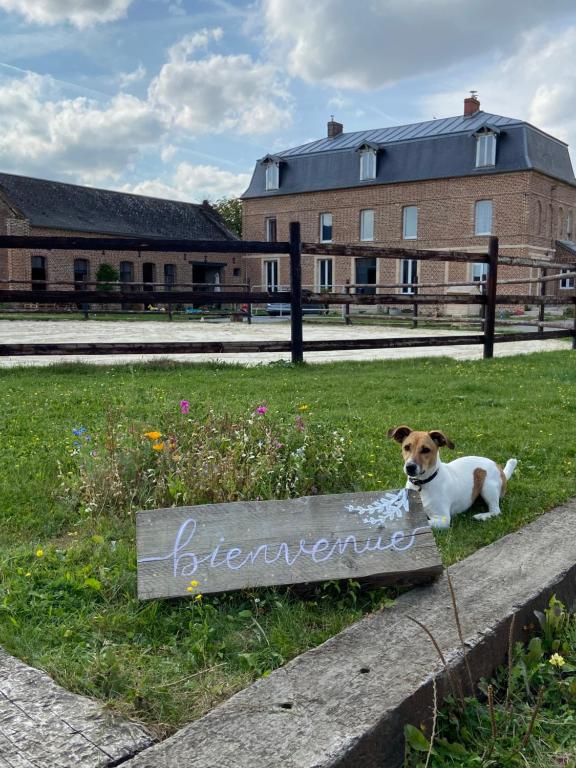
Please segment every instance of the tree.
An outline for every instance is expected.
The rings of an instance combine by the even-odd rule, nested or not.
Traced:
[[[212,203],[212,207],[216,210],[223,220],[226,226],[240,237],[242,237],[242,201],[238,198],[222,198]]]
[[[98,283],[98,289],[104,291],[112,291],[114,286],[110,283],[117,283],[119,280],[119,272],[114,267],[107,263],[103,263],[98,268],[96,276]]]

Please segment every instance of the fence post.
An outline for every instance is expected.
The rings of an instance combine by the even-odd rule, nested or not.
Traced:
[[[539,308],[538,332],[541,333],[544,331],[545,305],[543,301]],[[542,297],[546,296],[546,282],[542,282],[540,286],[540,294]],[[541,271],[541,277],[544,278],[547,276],[547,269],[543,268]]]
[[[413,305],[412,328],[414,329],[418,327],[418,323],[419,307],[418,303],[415,302]],[[413,289],[414,296],[418,295],[418,286],[414,284]]]
[[[345,325],[351,325],[350,306],[350,302],[344,304],[342,308],[342,313]],[[351,293],[350,280],[346,279],[345,292],[348,296]]]
[[[572,349],[576,351],[576,298],[574,299],[573,300],[573,311],[574,315],[573,324],[572,348]]]
[[[300,222],[291,222],[289,227],[290,237],[290,284],[291,292],[291,337],[292,363],[303,363],[302,290],[301,257],[301,247]]]
[[[484,348],[483,355],[484,359],[493,358],[495,330],[495,320],[497,288],[498,242],[498,237],[490,237],[488,253],[489,260],[488,267],[486,298],[484,324]]]

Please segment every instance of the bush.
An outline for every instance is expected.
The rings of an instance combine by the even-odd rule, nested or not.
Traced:
[[[114,286],[110,283],[117,283],[119,280],[119,272],[113,267],[107,263],[103,263],[98,268],[96,276],[98,283],[97,290],[108,291],[112,291]]]
[[[105,434],[90,436],[84,426],[74,430],[73,468],[61,468],[61,494],[68,502],[90,514],[126,514],[138,509],[235,501],[283,498],[353,490],[358,475],[348,454],[351,437],[321,424],[307,423],[302,415],[273,417],[263,405],[241,419],[209,410],[203,417],[188,417],[188,405],[184,400],[178,418],[168,415],[161,419],[162,427],[151,430],[150,425],[126,424],[113,412],[109,413]]]

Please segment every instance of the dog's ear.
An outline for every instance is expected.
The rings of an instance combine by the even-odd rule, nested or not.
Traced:
[[[407,426],[404,425],[392,428],[388,431],[387,436],[393,439],[397,442],[401,444],[404,440],[413,430]]]
[[[433,430],[428,433],[434,443],[440,447],[445,446],[453,450],[455,447],[454,443],[448,438],[444,434],[444,433],[438,430]]]

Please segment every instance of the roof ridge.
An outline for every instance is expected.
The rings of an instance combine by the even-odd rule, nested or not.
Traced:
[[[99,187],[78,184],[52,179],[9,173],[0,171],[0,179],[5,176],[17,179],[22,179],[24,180],[70,187],[77,189],[99,192],[108,193],[151,200],[181,204],[200,209],[202,209],[202,203],[195,203],[186,201],[141,194],[137,193]]]

